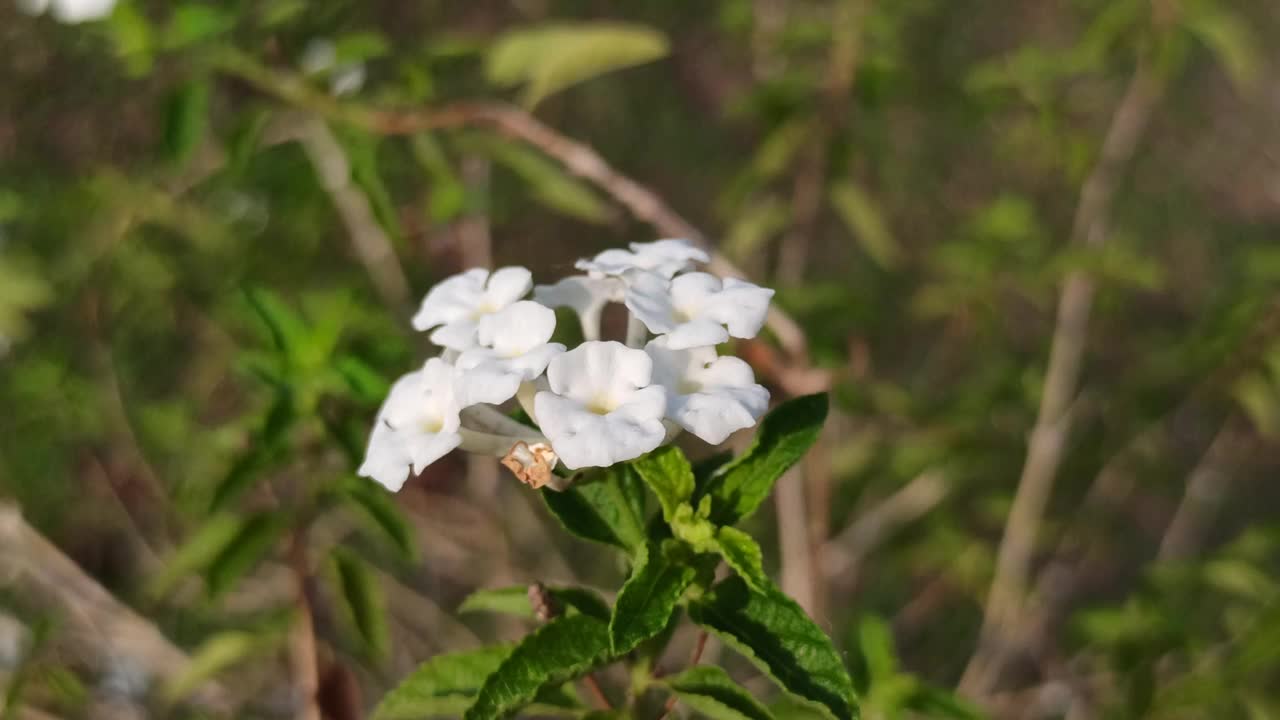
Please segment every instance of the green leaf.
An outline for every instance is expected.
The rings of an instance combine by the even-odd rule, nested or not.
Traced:
[[[165,152],[169,160],[180,166],[185,163],[205,136],[208,124],[211,85],[205,77],[184,82],[171,92],[166,102],[163,133]]]
[[[880,266],[887,269],[895,267],[901,261],[901,251],[897,242],[890,232],[878,208],[860,187],[850,181],[839,181],[833,184],[829,192],[831,204],[842,221],[866,254]]]
[[[360,508],[363,512],[395,546],[406,560],[413,560],[417,555],[412,529],[394,499],[394,495],[375,483],[363,478],[348,478],[341,486],[341,496]]]
[[[252,486],[287,439],[287,433],[297,418],[292,393],[286,386],[277,386],[273,403],[266,414],[261,427],[251,438],[251,446],[235,463],[214,489],[210,505],[211,512],[223,510]]]
[[[696,570],[687,564],[674,562],[657,547],[646,546],[643,551],[636,555],[632,574],[620,590],[609,625],[609,635],[612,648],[616,655],[628,652],[645,640],[661,632],[666,626],[683,595],[695,578]]]
[[[496,671],[512,652],[513,645],[502,645],[438,656],[424,663],[384,697],[373,714],[373,720],[416,720],[424,717],[446,715],[457,716],[465,710],[487,678]]]
[[[486,56],[486,73],[490,81],[501,86],[525,85],[522,102],[530,108],[547,96],[570,86],[612,71],[653,61],[666,55],[670,49],[665,36],[657,30],[638,24],[610,22],[562,22],[523,27],[506,33],[497,39]]]
[[[221,551],[204,572],[208,592],[211,597],[219,597],[232,587],[234,583],[267,555],[287,527],[286,517],[277,512],[263,511],[250,517]]]
[[[184,577],[201,571],[215,560],[242,532],[247,521],[242,515],[231,513],[220,513],[214,515],[207,521],[184,543],[174,553],[165,563],[162,569],[148,584],[147,594],[156,598],[164,596]]]
[[[726,672],[719,667],[702,665],[691,668],[675,676],[664,679],[661,683],[675,693],[679,699],[695,711],[713,720],[773,720],[773,715],[746,690],[732,680]]]
[[[573,679],[610,660],[609,627],[605,622],[587,615],[576,615],[559,618],[543,626],[524,638],[505,661],[487,678],[477,695],[474,703],[464,714],[464,720],[494,720],[507,717],[535,700],[540,689]]]
[[[788,400],[777,407],[762,420],[752,444],[743,455],[721,468],[709,481],[705,493],[713,499],[712,521],[719,525],[730,525],[752,514],[768,495],[777,479],[801,458],[818,438],[828,410],[828,400],[825,392]]]
[[[165,46],[172,49],[182,48],[227,32],[234,27],[237,21],[234,14],[212,3],[181,3],[174,10],[164,36]]]
[[[342,548],[335,548],[333,555],[342,597],[352,622],[374,658],[384,658],[390,649],[390,636],[381,589],[363,560]]]
[[[640,477],[656,495],[662,508],[664,518],[670,523],[674,522],[678,508],[689,503],[695,488],[695,480],[692,468],[681,450],[671,445],[667,445],[631,462],[632,466]]]
[[[718,529],[716,536],[717,549],[725,561],[750,587],[757,592],[766,592],[771,588],[771,583],[763,568],[763,556],[760,547],[750,535],[738,529],[726,526]]]
[[[642,517],[637,510],[631,486],[636,482],[628,466],[616,465],[612,467],[585,473],[565,491],[559,492],[544,487],[541,494],[547,506],[569,532],[582,538],[616,546],[633,554],[643,547],[646,541]]]
[[[856,698],[851,679],[831,641],[795,602],[775,588],[765,592],[755,592],[741,578],[733,577],[718,584],[705,596],[689,605],[690,616],[694,622],[708,629],[759,667],[784,689],[801,697],[821,704],[838,720],[849,720],[857,715]]]
[[[273,292],[261,288],[249,287],[243,291],[251,308],[267,328],[274,345],[288,361],[305,345],[309,334],[306,324],[300,316],[296,313]]]
[[[503,588],[479,590],[465,598],[458,608],[458,613],[481,612],[490,612],[512,615],[532,619],[535,615],[529,600],[529,587],[521,585]],[[602,620],[608,620],[611,612],[607,603],[594,591],[580,587],[547,586],[546,591],[567,612],[577,612],[595,617]]]
[[[560,164],[551,161],[536,151],[502,137],[476,133],[467,137],[465,144],[469,149],[481,151],[524,181],[534,198],[549,209],[583,221],[598,224],[607,222],[613,215],[611,208],[590,186],[566,172]]]
[[[1263,57],[1259,50],[1259,46],[1252,28],[1244,19],[1229,11],[1209,5],[1182,14],[1184,24],[1215,56],[1238,91],[1244,93],[1256,87],[1263,67]]]
[[[179,673],[166,681],[162,693],[167,702],[177,702],[199,689],[203,684],[225,670],[243,664],[253,657],[263,653],[280,641],[282,634],[277,631],[268,632],[254,631],[227,631],[215,635],[202,642],[192,655],[190,663]]]

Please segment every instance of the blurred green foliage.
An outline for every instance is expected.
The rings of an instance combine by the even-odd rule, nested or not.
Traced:
[[[1070,589],[1053,587],[1054,617],[1036,651],[1016,658],[993,713],[1133,717],[1275,717],[1280,666],[1276,468],[1280,467],[1280,144],[1274,97],[1280,18],[1269,0],[947,1],[718,0],[701,3],[501,2],[120,2],[109,20],[69,27],[0,6],[0,493],[119,597],[139,608],[196,658],[190,675],[164,689],[171,700],[227,673],[278,675],[290,597],[250,598],[307,538],[326,650],[375,698],[418,660],[510,629],[442,614],[491,577],[520,583],[583,566],[581,581],[615,586],[620,570],[592,549],[520,529],[531,511],[515,482],[469,489],[460,463],[445,464],[394,499],[351,475],[387,383],[427,352],[350,223],[350,196],[361,198],[413,294],[470,263],[527,264],[541,281],[561,275],[577,256],[655,235],[602,192],[536,148],[486,128],[462,128],[383,138],[356,120],[373,108],[433,108],[470,100],[513,100],[658,192],[756,280],[779,287],[778,300],[805,328],[813,362],[832,373],[836,414],[819,461],[832,475],[829,501],[815,511],[832,536],[926,471],[943,473],[951,493],[878,546],[855,577],[832,577],[820,620],[847,654],[869,717],[966,716],[977,711],[949,694],[972,651],[993,561],[1035,420],[1061,280],[1082,269],[1098,282],[1073,432],[1037,542],[1036,572],[1074,567]],[[1154,117],[1116,189],[1108,244],[1088,249],[1067,243],[1082,184],[1097,163],[1108,124],[1138,57],[1151,61],[1164,88]],[[5,589],[0,606],[51,636],[29,646],[8,696],[83,714],[95,683],[53,653],[58,624]],[[1189,556],[1154,562],[1171,520],[1187,502],[1204,515]],[[299,133],[317,117],[337,141],[342,198]],[[782,560],[768,504],[752,521],[771,574]],[[1214,477],[1208,505],[1187,489],[1201,471]],[[1099,484],[1120,474],[1124,492],[1097,502]],[[303,67],[315,42],[328,43],[327,62]],[[1235,452],[1207,452],[1224,431]],[[273,91],[247,79],[255,73],[280,81]]]

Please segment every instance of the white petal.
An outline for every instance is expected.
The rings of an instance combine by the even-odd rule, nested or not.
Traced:
[[[743,388],[722,387],[679,397],[671,403],[670,416],[684,428],[710,444],[721,444],[735,431],[753,426],[767,408],[769,395],[766,389],[757,384]]]
[[[615,341],[588,341],[576,348],[554,358],[548,366],[547,375],[551,391],[583,404],[612,409],[622,404],[631,393],[650,384],[652,373],[652,360],[641,350],[629,348]]]
[[[762,328],[766,318],[770,301],[774,294],[774,290],[733,278],[728,278],[724,280],[723,289],[712,301],[708,315],[726,325],[731,336],[739,338],[751,338],[756,336]]]
[[[438,327],[429,335],[429,339],[435,344],[448,349],[460,351],[465,350],[475,345],[478,323],[470,318],[465,318]]]
[[[515,357],[529,352],[547,343],[555,332],[556,318],[553,310],[534,301],[518,301],[495,313],[482,317],[479,322],[478,335],[480,344],[491,348],[501,357]]]
[[[58,21],[66,23],[78,23],[106,18],[112,14],[116,0],[54,0],[52,4],[53,15]]]
[[[481,268],[476,268],[443,280],[429,291],[411,322],[417,330],[426,330],[436,326],[453,322],[468,318],[483,301],[484,283],[489,271]]]
[[[532,287],[532,275],[528,269],[516,266],[508,266],[494,271],[487,284],[486,299],[492,308],[491,312],[502,308],[524,297]]]
[[[622,302],[624,298],[624,286],[621,280],[611,277],[569,276],[552,285],[543,285],[534,287],[534,300],[549,307],[569,307],[578,314],[583,328],[584,337],[589,340],[598,339],[602,310],[608,302]]]
[[[538,393],[535,399],[535,408],[541,427],[564,464],[571,469],[595,466],[603,467],[635,458],[658,447],[666,435],[661,419],[666,396],[662,387],[652,386],[634,392],[629,401],[612,412],[601,415],[586,408],[582,403],[547,392]]]
[[[729,335],[724,326],[717,322],[708,318],[701,318],[681,324],[665,336],[673,348],[681,349],[705,346],[714,346],[729,340]]]
[[[707,263],[710,259],[708,253],[683,239],[662,239],[647,243],[632,243],[628,246],[636,254],[645,257],[650,265],[650,269],[666,266],[673,266],[677,268],[668,277],[691,266],[692,262]]]
[[[518,267],[504,267],[490,274],[486,269],[473,269],[446,279],[434,287],[424,299],[412,322],[416,329],[425,330],[440,326],[431,336],[432,341],[447,348],[465,350],[475,345],[479,319],[503,309],[525,295],[531,287],[531,274],[527,269]]]
[[[719,277],[706,273],[696,272],[682,275],[673,279],[670,286],[671,302],[678,310],[690,318],[702,313],[713,297],[722,291],[723,284]]]
[[[752,426],[767,409],[769,394],[765,388],[755,383],[754,375],[749,365],[736,357],[718,357],[712,347],[686,349],[672,348],[669,336],[654,339],[644,349],[654,360],[654,380],[663,384],[668,390],[667,416],[692,433],[712,444],[720,444],[734,431]]]
[[[410,474],[418,472],[461,443],[459,413],[463,404],[459,387],[459,377],[456,368],[437,358],[431,358],[420,370],[403,376],[394,384],[377,417],[363,464],[358,471],[360,475],[370,477],[394,491],[399,489]]]
[[[656,334],[665,333],[675,329],[681,322],[673,303],[671,282],[657,275],[649,273],[634,274],[628,285],[625,296],[625,304],[634,316],[641,320],[650,331]]]
[[[357,471],[359,476],[371,478],[393,492],[398,491],[407,480],[412,462],[409,454],[402,446],[395,431],[379,420],[372,431],[364,460]]]

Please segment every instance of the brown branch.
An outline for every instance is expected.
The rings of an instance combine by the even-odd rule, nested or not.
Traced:
[[[295,528],[290,542],[289,560],[294,582],[294,601],[297,614],[290,638],[290,666],[297,703],[294,716],[295,720],[322,720],[318,702],[320,684],[313,612],[309,592],[310,571],[307,556],[307,531],[305,527]]]
[[[938,505],[951,492],[944,476],[939,471],[928,471],[919,475],[897,491],[858,517],[828,543],[824,556],[823,570],[829,578],[838,578],[846,585],[854,584],[864,559],[903,526],[910,524]]]
[[[1077,392],[1094,290],[1093,278],[1079,269],[1068,274],[1059,298],[1057,317],[1037,420],[1030,434],[1028,452],[998,553],[995,573],[986,604],[978,647],[961,678],[960,691],[974,698],[988,694],[999,673],[999,663],[992,663],[998,634],[1021,614],[1035,541],[1070,431],[1070,408]],[[1111,122],[1097,163],[1085,182],[1072,226],[1071,243],[1093,248],[1104,244],[1109,232],[1111,206],[1120,177],[1135,152],[1159,95],[1160,84],[1152,67],[1140,60]]]
[[[261,91],[332,120],[384,135],[408,135],[435,130],[468,127],[487,127],[533,146],[562,165],[567,171],[593,184],[629,211],[633,217],[650,225],[666,236],[684,238],[712,251],[711,271],[724,276],[743,277],[741,271],[718,252],[714,252],[706,236],[669,206],[659,195],[612,167],[590,146],[572,139],[549,127],[524,110],[499,103],[479,102],[461,102],[437,108],[415,109],[370,108],[345,104],[309,86],[304,78],[290,72],[266,68],[244,54],[223,50],[209,60],[213,66],[246,82]],[[787,354],[791,366],[803,368],[808,365],[807,339],[801,327],[782,310],[774,307],[769,310],[767,326]]]
[[[1156,561],[1163,562],[1190,559],[1201,544],[1212,520],[1223,501],[1226,488],[1231,478],[1224,470],[1231,461],[1239,457],[1240,444],[1239,431],[1230,419],[1218,433],[1188,478],[1185,492],[1162,538]]]
[[[158,631],[154,625],[115,598],[24,520],[18,507],[0,502],[0,584],[45,609],[59,612],[67,632],[63,635],[75,644],[76,655],[100,671],[119,670],[126,664],[133,663],[133,670],[152,677],[163,683],[175,680],[190,671],[190,658]],[[215,713],[227,713],[230,706],[226,692],[217,682],[208,681],[189,697],[189,703]]]
[[[312,165],[322,188],[329,196],[347,231],[353,249],[385,304],[403,317],[407,317],[411,309],[411,294],[408,281],[398,260],[392,242],[375,217],[366,194],[352,183],[350,162],[344,149],[323,121],[313,116],[299,114],[296,124],[296,135]]]
[[[696,643],[688,664],[689,669],[699,664],[704,653],[709,637],[709,633],[705,630],[701,630],[697,638]],[[656,720],[665,720],[678,702],[678,697],[673,693],[665,703],[662,712]]]

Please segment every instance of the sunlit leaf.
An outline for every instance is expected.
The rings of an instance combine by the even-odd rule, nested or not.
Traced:
[[[581,22],[577,23],[551,23],[517,29],[504,34],[493,44],[486,57],[486,72],[491,82],[503,86],[525,85],[522,102],[532,107],[547,96],[573,85],[609,72],[653,61],[667,55],[669,48],[664,34],[643,25],[612,22]]]
[[[678,698],[696,712],[712,720],[773,720],[773,714],[745,689],[732,680],[726,672],[719,667],[702,665],[691,668],[679,674],[662,680],[662,684],[674,692]]]
[[[648,547],[635,556],[633,572],[619,593],[609,625],[609,635],[612,648],[615,654],[628,652],[640,643],[662,631],[666,626],[683,594],[694,580],[696,572],[692,566],[671,561],[658,547]]]
[[[776,589],[763,593],[754,591],[740,578],[734,577],[717,584],[708,595],[689,604],[690,617],[753,662],[784,689],[801,697],[821,704],[838,720],[850,720],[858,715],[857,702],[851,680],[838,653],[827,636],[795,602]]]

